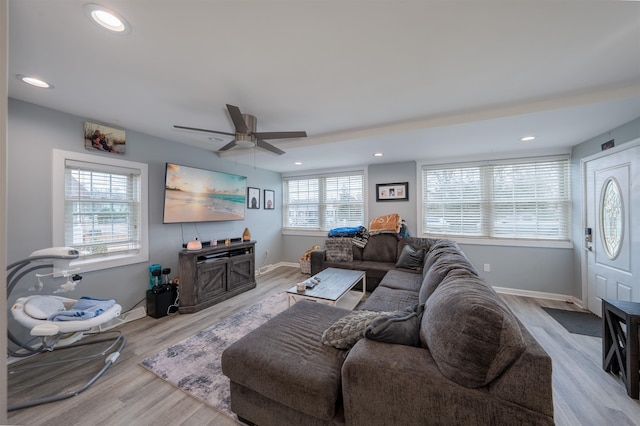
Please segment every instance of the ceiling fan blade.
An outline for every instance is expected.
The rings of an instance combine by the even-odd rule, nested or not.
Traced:
[[[235,127],[237,133],[249,133],[249,130],[240,110],[237,106],[226,104],[228,110]]]
[[[260,139],[256,139],[256,145],[261,148],[269,151],[274,153],[278,155],[281,155],[285,153],[285,152],[266,142]]]
[[[294,138],[298,138],[307,137],[307,133],[304,131],[287,131],[285,132],[257,132],[253,133],[257,138],[262,139],[273,139]]]
[[[181,129],[191,130],[205,132],[220,134],[232,136],[235,136],[235,133],[231,133],[204,129],[189,127],[184,126],[174,125],[174,128]]]
[[[224,146],[219,149],[219,151],[226,151],[236,146],[236,141],[235,139],[233,140]]]

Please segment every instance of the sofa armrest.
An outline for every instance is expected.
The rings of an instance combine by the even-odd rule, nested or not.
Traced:
[[[428,349],[377,342],[363,338],[351,349],[342,368],[342,389],[346,424],[357,425],[386,424],[418,425],[431,424],[517,424],[528,425],[553,424],[553,418],[491,395],[486,387],[474,389],[464,387],[444,377],[438,369]]]
[[[311,275],[314,275],[325,269],[324,262],[326,258],[326,250],[323,248],[312,251],[310,257]]]

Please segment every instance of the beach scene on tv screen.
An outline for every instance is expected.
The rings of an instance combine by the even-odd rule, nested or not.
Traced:
[[[205,170],[168,163],[166,170],[164,216],[164,223],[240,220],[244,219],[246,198],[246,177],[225,173]]]

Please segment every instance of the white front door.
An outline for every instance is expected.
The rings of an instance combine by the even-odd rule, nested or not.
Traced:
[[[583,247],[586,259],[587,303],[588,309],[598,315],[602,315],[601,308],[602,298],[640,302],[640,146],[635,142],[612,149],[610,154],[606,151],[583,162],[585,195]]]

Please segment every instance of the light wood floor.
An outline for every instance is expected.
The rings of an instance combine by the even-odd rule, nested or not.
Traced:
[[[120,326],[128,341],[119,360],[92,387],[76,396],[63,401],[11,412],[7,415],[11,425],[216,425],[226,426],[239,424],[199,402],[151,373],[139,365],[142,360],[251,305],[273,293],[287,289],[294,283],[306,277],[297,268],[282,267],[258,277],[257,288],[200,312],[155,319],[148,317]],[[621,383],[616,377],[604,372],[601,367],[601,342],[599,338],[570,334],[543,311],[540,306],[579,310],[576,306],[561,302],[507,295],[502,295],[505,300],[553,359],[553,381],[556,425],[640,425],[640,403],[627,396]],[[18,402],[15,394],[28,390],[33,397],[50,388],[58,387],[80,375],[78,369],[69,372],[60,369],[38,376],[9,375],[9,406]],[[37,384],[40,379],[45,380],[46,385]]]

